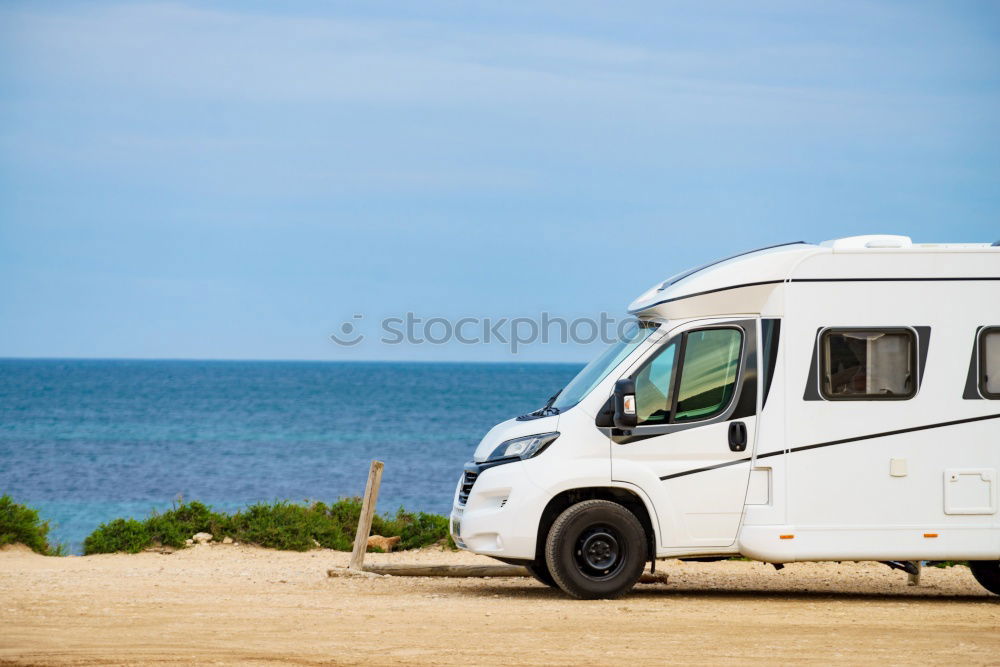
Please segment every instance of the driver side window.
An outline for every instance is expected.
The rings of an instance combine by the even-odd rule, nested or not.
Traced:
[[[742,345],[742,331],[734,328],[714,328],[687,332],[671,341],[635,375],[637,425],[656,425],[708,419],[722,412],[728,407],[735,392]]]
[[[728,405],[735,391],[742,344],[742,333],[736,329],[725,328],[694,331],[686,334],[682,370],[679,383],[676,421],[706,419],[723,411]]]

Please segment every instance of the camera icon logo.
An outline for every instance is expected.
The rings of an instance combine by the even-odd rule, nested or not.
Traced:
[[[357,331],[357,327],[355,321],[345,321],[339,326],[340,336],[336,333],[331,334],[330,338],[339,345],[350,347],[354,346],[360,343],[364,340],[364,335]],[[363,314],[354,314],[351,320],[359,321],[363,319]]]

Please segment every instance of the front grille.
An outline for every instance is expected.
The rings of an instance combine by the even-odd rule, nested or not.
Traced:
[[[459,504],[464,506],[466,503],[473,486],[478,476],[478,472],[465,471],[462,479],[461,486],[458,497]]]

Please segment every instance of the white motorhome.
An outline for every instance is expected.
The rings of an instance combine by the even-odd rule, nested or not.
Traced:
[[[997,500],[1000,468],[1000,244],[917,244],[901,236],[863,236],[813,244],[794,243],[757,250],[679,274],[647,290],[628,308],[638,321],[635,331],[589,364],[541,410],[496,425],[481,441],[456,490],[451,518],[452,538],[464,549],[527,566],[538,579],[578,598],[614,597],[629,591],[648,562],[660,558],[721,558],[739,555],[776,564],[795,561],[870,560],[898,563],[923,560],[965,560],[982,586],[1000,595],[1000,517]]]

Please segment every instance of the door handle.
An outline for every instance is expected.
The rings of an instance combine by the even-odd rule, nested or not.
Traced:
[[[735,421],[730,423],[728,434],[729,446],[732,451],[739,452],[745,451],[747,444],[747,431],[746,426],[743,422]]]

